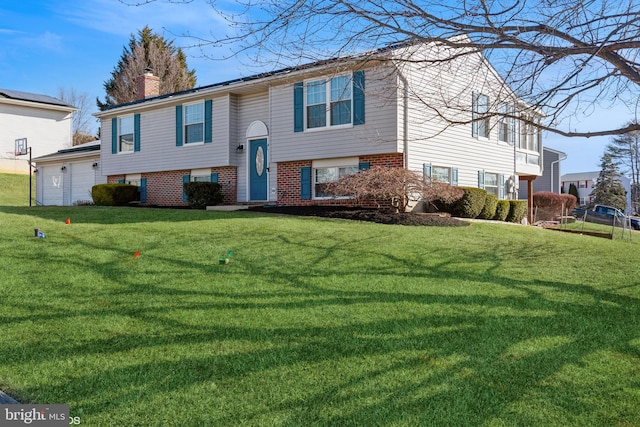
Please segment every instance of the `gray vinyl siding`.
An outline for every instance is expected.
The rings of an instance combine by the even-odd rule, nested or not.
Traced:
[[[238,186],[238,201],[248,201],[248,182],[249,146],[246,136],[247,130],[252,122],[257,121],[261,121],[266,124],[271,133],[271,128],[269,124],[269,93],[267,91],[257,94],[242,96],[238,96],[236,109],[237,119],[235,141],[232,145],[232,150],[236,159],[234,164],[238,166],[237,172]],[[267,152],[267,167],[269,167],[269,189],[271,185],[275,186],[276,177],[273,166],[271,154],[272,150],[272,140],[270,134],[268,140],[269,144]],[[241,144],[244,145],[244,150],[237,152],[236,147]]]
[[[283,162],[288,161],[345,157],[396,152],[398,148],[397,119],[393,104],[396,98],[388,99],[389,87],[395,88],[395,80],[381,70],[370,68],[365,70],[365,124],[347,127],[315,129],[302,132],[294,132],[293,82],[276,86],[271,89],[271,139],[274,143],[270,145],[271,162]],[[391,96],[395,96],[394,90]]]
[[[407,109],[400,107],[399,123],[403,123],[404,117],[403,111],[407,111],[408,169],[421,171],[424,163],[458,169],[458,186],[478,187],[478,170],[507,175],[515,175],[514,147],[506,143],[498,141],[498,130],[495,121],[491,121],[491,131],[488,139],[472,137],[472,123],[451,126],[437,114],[446,108],[444,104],[438,104],[443,92],[447,94],[454,109],[450,111],[460,110],[458,116],[448,116],[461,121],[469,121],[471,117],[471,107],[472,93],[476,91],[484,93],[493,98],[499,96],[500,83],[476,56],[466,56],[463,64],[458,64],[459,68],[451,69],[449,65],[431,65],[427,68],[412,63],[403,64],[402,75],[409,83],[412,91],[408,91]],[[475,81],[460,77],[467,75],[476,75]]]
[[[117,154],[111,154],[111,134],[112,128],[111,117],[103,118],[101,131],[105,142],[101,147],[102,168],[105,175],[111,175],[201,168],[230,165],[230,138],[232,126],[232,118],[230,112],[231,96],[225,96],[213,98],[213,129],[212,136],[214,142],[203,144],[176,146],[175,139],[175,105],[166,106],[162,108],[140,112],[140,151],[136,152]]]

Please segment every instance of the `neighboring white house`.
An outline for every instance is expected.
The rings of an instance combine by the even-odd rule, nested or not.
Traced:
[[[76,108],[66,104],[61,100],[49,96],[4,89],[0,89],[0,173],[29,173],[28,155],[15,157],[15,140],[27,138],[27,147],[31,147],[31,155],[34,157],[72,146],[72,116]]]
[[[569,193],[569,189],[571,184],[575,185],[578,191],[579,198],[578,205],[583,206],[591,205],[593,201],[591,194],[596,184],[600,171],[595,171],[593,172],[570,173],[562,175],[562,187],[564,193]],[[631,182],[629,178],[623,175],[619,175],[618,177],[627,193],[627,207],[624,212],[629,213],[631,208]]]
[[[100,140],[90,142],[33,159],[36,167],[35,171],[36,177],[36,205],[62,205],[66,206],[92,202],[91,190],[94,184],[106,183],[106,178],[100,173]]]
[[[141,203],[149,205],[184,205],[183,182],[209,179],[221,183],[226,203],[265,202],[289,205],[331,204],[336,202],[322,193],[323,184],[342,175],[375,166],[401,167],[423,172],[434,179],[461,186],[481,187],[503,199],[516,199],[519,182],[531,181],[542,174],[542,142],[538,129],[515,118],[495,117],[494,110],[508,113],[521,110],[522,104],[508,89],[495,71],[480,54],[465,56],[456,71],[450,70],[451,64],[423,66],[418,63],[434,53],[424,45],[405,45],[378,51],[379,56],[321,62],[164,95],[144,90],[157,84],[157,78],[148,74],[139,79],[139,100],[97,113],[105,141],[101,149],[102,172],[110,182],[130,182],[141,186]],[[451,126],[438,117],[435,84],[452,93],[459,108],[459,125]],[[538,112],[528,112],[527,120],[539,120]],[[417,61],[388,61],[389,58],[409,58]]]

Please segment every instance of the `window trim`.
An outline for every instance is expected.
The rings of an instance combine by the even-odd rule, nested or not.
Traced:
[[[486,117],[483,119],[478,118],[488,113],[490,108],[490,100],[489,96],[479,92],[474,91],[472,94],[472,137],[482,140],[490,140],[491,134],[490,121],[490,117]],[[486,111],[480,111],[480,99],[486,99],[486,103],[485,105]],[[480,134],[480,124],[483,122],[485,131],[483,135]]]
[[[316,180],[317,175],[316,172],[319,169],[338,169],[338,177],[340,177],[339,168],[353,168],[356,174],[360,169],[359,157],[350,157],[348,158],[344,158],[324,160],[317,160],[312,162],[311,171],[311,199],[316,200],[325,200],[335,198],[332,196],[316,196],[316,185],[318,184]],[[349,196],[342,197],[338,197],[335,199],[347,199],[352,198]]]
[[[303,108],[303,128],[304,132],[315,132],[330,129],[350,128],[354,126],[355,107],[354,98],[354,80],[355,78],[353,73],[343,73],[329,77],[311,78],[303,81],[303,94],[302,98]],[[332,125],[332,105],[337,102],[346,101],[342,100],[332,101],[332,81],[339,78],[347,78],[348,83],[346,86],[349,91],[349,109],[350,115],[349,122],[340,124]],[[309,119],[308,108],[311,106],[318,106],[322,104],[308,104],[308,87],[311,85],[317,85],[319,81],[324,83],[324,97],[325,115],[324,126],[309,127]]]
[[[135,152],[136,144],[135,138],[136,138],[135,122],[136,122],[134,113],[129,115],[117,116],[116,140],[117,154],[129,154]],[[126,151],[122,150],[122,139],[121,139],[123,135],[131,135],[131,149]],[[131,133],[127,133],[125,134],[121,133],[122,129],[122,119],[130,119],[131,121],[132,129]]]
[[[202,145],[205,141],[205,137],[206,116],[205,100],[201,100],[183,104],[182,113],[183,114],[182,121],[183,145],[186,146]],[[196,105],[200,105],[202,109],[202,121],[190,123],[187,123],[187,111],[188,107]],[[189,142],[187,137],[188,133],[186,127],[196,125],[200,123],[202,127],[201,132],[201,140],[192,142]]]

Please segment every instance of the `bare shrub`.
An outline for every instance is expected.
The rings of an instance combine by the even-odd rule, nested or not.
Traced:
[[[374,167],[351,175],[344,176],[337,180],[327,184],[322,191],[335,197],[349,196],[354,198],[358,204],[366,200],[375,202],[380,207],[386,204],[390,204],[400,212],[405,212],[408,205],[411,201],[421,200],[430,204],[435,200],[440,200],[448,202],[452,202],[462,197],[463,193],[460,189],[445,183],[433,181],[429,178],[425,178],[422,173],[400,168]]]

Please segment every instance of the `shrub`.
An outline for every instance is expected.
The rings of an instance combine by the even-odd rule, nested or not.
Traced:
[[[221,191],[222,186],[218,183],[208,182],[188,182],[184,184],[184,189],[189,205],[195,209],[203,209],[207,206],[214,206],[223,202],[224,197]]]
[[[498,200],[497,202],[496,211],[494,216],[493,219],[499,221],[506,221],[506,219],[509,213],[510,209],[510,204],[509,200]]]
[[[562,212],[562,208],[563,198],[558,194],[547,191],[539,191],[533,194],[533,203],[535,219],[537,221],[546,221],[553,220],[560,216]]]
[[[509,200],[509,212],[506,219],[507,222],[520,223],[526,215],[527,209],[527,201],[523,200]]]
[[[574,195],[570,194],[562,194],[560,195],[564,202],[564,206],[565,212],[572,212],[575,207],[577,203],[577,199]]]
[[[92,187],[92,197],[95,204],[99,206],[125,206],[132,202],[139,200],[139,190],[137,186],[128,184],[97,184]]]
[[[399,212],[405,212],[410,201],[421,200],[428,204],[439,198],[449,203],[462,196],[462,192],[457,188],[448,184],[425,179],[423,173],[395,167],[383,167],[375,166],[368,169],[362,170],[357,173],[346,175],[324,185],[323,192],[335,197],[341,197],[345,196],[352,197],[359,203],[363,200],[373,200],[377,203],[379,208],[386,205],[395,206]]]
[[[486,196],[484,206],[481,212],[478,217],[478,218],[490,220],[494,218],[497,209],[498,199],[495,195],[487,193]]]
[[[475,218],[479,216],[482,211],[485,204],[486,196],[487,194],[485,190],[472,187],[459,187],[463,192],[462,197],[452,203],[444,203],[440,205],[441,209],[452,214],[454,216],[465,218]]]

